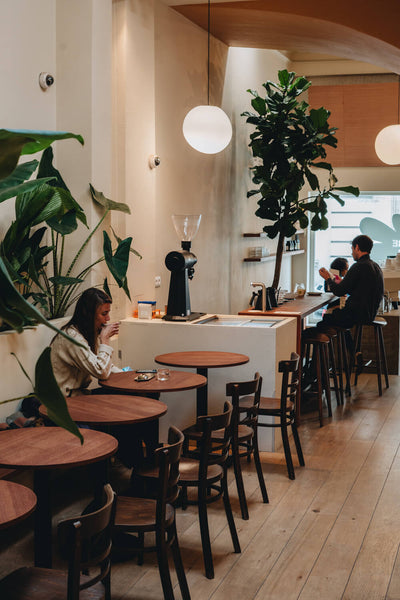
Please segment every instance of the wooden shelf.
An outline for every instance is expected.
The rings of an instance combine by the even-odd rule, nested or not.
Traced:
[[[248,238],[266,238],[267,236],[268,235],[264,232],[261,232],[257,233],[243,233],[243,237]]]
[[[248,232],[247,233],[243,233],[243,237],[248,238],[265,238],[267,237],[267,233],[263,232],[256,233]],[[295,235],[300,235],[304,234],[304,230],[297,230],[293,235],[288,238],[289,239]]]
[[[264,257],[256,258],[258,257],[252,257],[244,258],[243,261],[246,262],[265,262],[270,261],[275,259],[277,253],[273,253],[268,256]],[[304,250],[297,250],[293,251],[284,252],[282,256],[290,256],[299,255],[304,253]]]

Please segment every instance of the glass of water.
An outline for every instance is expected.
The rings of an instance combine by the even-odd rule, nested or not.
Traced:
[[[157,380],[161,381],[165,381],[169,379],[170,374],[170,370],[167,368],[161,368],[157,370]]]

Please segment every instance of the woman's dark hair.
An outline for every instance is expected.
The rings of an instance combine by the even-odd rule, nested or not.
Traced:
[[[77,301],[73,315],[71,319],[62,329],[66,329],[71,326],[74,326],[83,336],[87,341],[92,351],[96,353],[96,347],[97,333],[94,326],[96,309],[101,305],[107,303],[111,304],[112,300],[104,291],[96,288],[89,288],[83,292]]]
[[[340,257],[336,257],[332,262],[330,266],[330,268],[340,271],[339,272],[341,276],[343,272],[348,270],[348,263],[347,259]]]

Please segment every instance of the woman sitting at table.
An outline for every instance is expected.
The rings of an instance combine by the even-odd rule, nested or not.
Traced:
[[[92,378],[107,379],[112,372],[122,371],[112,363],[113,348],[109,344],[109,340],[119,332],[119,322],[109,323],[112,300],[104,291],[96,288],[89,288],[83,292],[76,304],[73,316],[62,329],[69,335],[81,343],[83,347],[75,345],[59,334],[54,337],[51,343],[51,360],[55,377],[60,389],[66,397],[92,393],[97,394],[110,394],[109,390],[102,388],[89,389]],[[131,467],[138,464],[143,458],[142,440],[153,448],[156,444],[155,436],[157,430],[153,423],[140,425],[126,425],[112,428],[111,433],[119,440],[119,447],[118,456],[126,466]],[[117,390],[112,394],[119,394]]]
[[[90,288],[83,292],[76,304],[72,318],[63,328],[66,333],[81,343],[83,347],[73,344],[61,335],[56,335],[51,344],[51,358],[54,374],[58,384],[64,395],[68,397],[87,393],[91,393],[88,388],[92,381],[92,377],[99,379],[107,379],[111,372],[118,372],[122,370],[112,364],[113,348],[109,345],[109,341],[112,336],[118,334],[119,328],[119,322],[109,323],[110,317],[110,310],[112,301],[106,293],[96,288]]]

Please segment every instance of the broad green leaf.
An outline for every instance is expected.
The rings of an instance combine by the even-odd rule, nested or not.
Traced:
[[[252,99],[251,104],[254,109],[261,115],[265,115],[267,111],[266,107],[266,103],[264,99],[258,96],[258,97]]]
[[[51,181],[51,178],[47,178],[40,180],[31,180],[16,186],[5,188],[0,192],[0,203],[8,199],[34,190],[41,187],[43,183]]]
[[[58,188],[62,188],[69,192],[69,190],[62,177],[59,171],[54,167],[52,163],[53,159],[53,151],[51,146],[45,149],[42,155],[39,166],[37,178],[39,179],[45,177],[53,177],[53,182],[51,185]]]
[[[131,237],[125,239],[119,244],[114,254],[112,252],[111,241],[106,231],[103,231],[103,250],[106,263],[118,286],[123,289],[130,299],[130,293],[128,287],[127,288],[126,274],[129,262],[130,246],[132,239]]]
[[[111,200],[105,197],[103,193],[98,191],[89,183],[90,194],[91,192],[92,199],[103,207],[108,210],[115,210],[130,214],[130,209],[127,204],[122,203],[118,203]]]
[[[18,333],[22,333],[23,327],[24,317],[27,317],[30,322],[33,321],[42,323],[72,342],[79,346],[83,346],[63,331],[59,329],[46,319],[39,310],[38,310],[31,304],[25,300],[15,287],[8,273],[2,258],[0,256],[0,279],[1,299],[4,306],[0,306],[0,318],[2,318],[14,328]],[[22,319],[22,323],[17,323],[15,327],[8,319],[8,310],[12,310],[12,312],[16,314],[16,318]]]
[[[56,285],[66,286],[78,283],[82,283],[84,280],[80,278],[75,277],[59,276],[49,277],[49,281]]]
[[[350,186],[347,186],[343,187],[334,187],[333,190],[338,191],[340,191],[351,194],[357,197],[359,196],[360,192],[359,188],[358,187]]]
[[[74,421],[70,417],[65,399],[59,388],[54,375],[51,362],[51,347],[46,347],[40,356],[36,364],[35,371],[35,382],[34,391],[37,398],[46,406],[49,418],[59,426],[69,431],[80,439],[83,445],[83,437]]]
[[[19,164],[9,176],[5,178],[0,181],[0,190],[12,186],[16,186],[30,178],[37,168],[39,163],[36,159]]]
[[[112,299],[112,297],[108,283],[107,278],[104,279],[103,288],[104,290],[107,295]]]
[[[20,130],[0,129],[0,179],[3,179],[12,173],[17,165],[19,158],[21,154],[31,154],[43,150],[56,140],[60,140],[70,138],[76,138],[83,146],[84,142],[82,136],[76,134],[65,132]]]
[[[278,76],[281,86],[286,87],[290,84],[293,79],[294,73],[290,73],[285,69],[283,70],[278,71]]]

